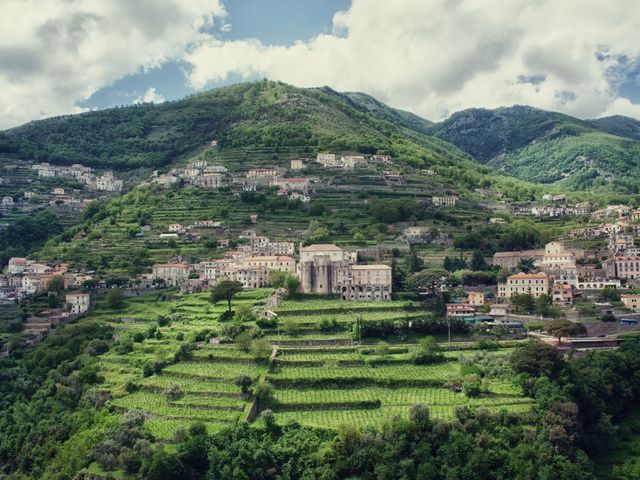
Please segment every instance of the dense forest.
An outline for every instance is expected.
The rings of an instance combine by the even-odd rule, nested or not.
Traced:
[[[483,408],[460,407],[452,421],[433,420],[424,404],[412,406],[408,419],[391,419],[383,427],[360,430],[346,426],[336,433],[303,427],[293,423],[281,425],[268,409],[263,412],[259,423],[250,427],[243,423],[212,435],[196,423],[176,433],[175,445],[170,448],[158,443],[144,428],[145,418],[134,411],[120,417],[104,406],[110,397],[99,388],[102,381],[96,369],[96,358],[119,344],[113,344],[111,329],[99,322],[87,321],[66,326],[31,352],[23,354],[19,351],[0,361],[0,462],[8,478],[20,478],[21,473],[35,478],[70,479],[91,462],[144,479],[250,479],[257,478],[326,479],[352,478],[367,479],[584,479],[593,478],[593,458],[616,448],[616,439],[640,432],[640,424],[625,420],[640,400],[640,338],[626,341],[618,351],[593,352],[580,359],[564,359],[555,348],[535,342],[515,350],[509,362],[519,384],[537,401],[530,414],[491,413]],[[639,465],[632,462],[614,470],[611,479],[637,478]]]

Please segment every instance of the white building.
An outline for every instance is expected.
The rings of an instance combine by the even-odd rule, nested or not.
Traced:
[[[438,207],[455,207],[457,203],[459,197],[455,196],[444,196],[440,197],[432,197],[432,204]]]
[[[84,313],[88,311],[90,306],[90,294],[80,293],[74,294],[67,294],[65,297],[66,304],[68,305],[71,314],[80,314]]]

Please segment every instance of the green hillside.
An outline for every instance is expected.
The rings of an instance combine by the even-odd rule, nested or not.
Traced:
[[[396,124],[397,118],[405,118],[407,125],[416,125],[421,121],[407,113],[399,113],[377,102],[378,110],[364,109],[362,105],[326,89],[300,89],[282,83],[264,81],[225,87],[160,105],[149,104],[110,109],[71,116],[58,117],[30,123],[0,134],[0,152],[16,154],[26,160],[47,161],[56,164],[81,163],[88,166],[126,170],[141,168],[160,168],[197,151],[216,139],[221,150],[246,146],[283,147],[296,147],[309,153],[326,150],[388,153],[397,158],[425,166],[452,164],[472,164],[466,154],[441,140],[420,135],[413,130]]]
[[[618,191],[622,189],[631,192],[637,191],[637,169],[640,162],[639,122],[625,117],[610,117],[598,120],[584,121],[566,115],[525,106],[493,109],[471,109],[456,113],[446,120],[433,126],[429,133],[454,144],[480,162],[495,167],[501,172],[533,183],[557,183],[561,186],[576,189],[590,189],[607,185]]]

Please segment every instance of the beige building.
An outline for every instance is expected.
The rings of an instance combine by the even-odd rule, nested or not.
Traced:
[[[189,266],[185,263],[176,263],[172,264],[157,264],[152,266],[152,279],[164,280],[166,284],[174,286],[188,278],[189,272]]]
[[[224,186],[224,174],[220,173],[203,173],[192,178],[190,181],[194,186],[201,188],[219,188]]]
[[[270,270],[277,270],[292,273],[296,273],[296,263],[294,258],[287,256],[254,256],[243,259],[242,262],[243,266],[252,267],[264,267]]]
[[[123,181],[115,178],[112,172],[107,172],[101,176],[95,177],[95,187],[97,190],[114,192],[115,191],[121,191],[124,185]]]
[[[67,294],[65,297],[65,301],[69,308],[70,314],[80,314],[84,313],[88,311],[90,306],[90,294],[80,293],[74,294]]]
[[[304,168],[304,163],[302,159],[292,159],[290,163],[290,169],[293,170],[300,170]]]
[[[485,294],[482,292],[468,292],[467,295],[467,304],[474,306],[483,306],[485,303]]]
[[[547,275],[543,273],[538,273],[530,274],[520,273],[518,274],[507,277],[506,283],[498,285],[498,296],[502,298],[510,298],[516,294],[528,294],[534,297],[538,297],[549,292],[549,279]]]
[[[540,260],[544,254],[544,250],[522,250],[524,251],[506,252],[496,252],[493,257],[492,262],[493,266],[498,266],[502,268],[512,269],[516,268],[521,260],[531,258],[536,262]]]
[[[280,173],[278,169],[272,168],[255,168],[249,170],[246,175],[246,179],[258,179],[262,178],[271,179],[275,179]]]
[[[316,244],[300,248],[300,262],[298,266],[302,292],[306,293],[329,294],[339,294],[343,300],[391,300],[391,267],[384,265],[354,265],[356,256],[333,244]]]
[[[391,300],[392,282],[391,274],[392,268],[386,265],[351,265],[349,269],[349,275],[340,287],[340,295],[343,300],[378,301],[382,301]]]
[[[538,263],[541,269],[550,270],[562,270],[573,269],[577,268],[575,264],[576,256],[572,251],[566,250],[563,243],[554,241],[545,245],[545,251],[541,259]]]
[[[640,310],[640,294],[624,294],[620,296],[622,302],[626,308],[635,312]]]

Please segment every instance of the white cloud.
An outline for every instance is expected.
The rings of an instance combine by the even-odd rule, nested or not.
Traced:
[[[133,102],[134,104],[147,103],[161,103],[167,101],[162,95],[157,92],[155,87],[151,87],[146,91],[144,95],[136,98]]]
[[[212,37],[186,54],[185,59],[194,66],[189,79],[195,88],[203,88],[210,82],[224,79],[231,74],[238,74],[246,78],[261,76],[304,86],[328,85],[339,90],[357,90],[367,92],[395,106],[413,111],[431,119],[440,119],[457,110],[474,106],[489,107],[516,104],[529,104],[582,117],[599,116],[622,104],[611,84],[611,72],[622,57],[637,58],[640,54],[636,33],[640,30],[640,2],[632,0],[536,0],[354,0],[348,11],[336,14],[333,21],[333,33],[321,35],[307,42],[298,42],[291,46],[269,46],[253,40],[223,42]],[[532,77],[545,80],[534,84],[520,80]],[[625,111],[638,117],[637,109],[629,107]],[[595,55],[605,49],[609,53],[599,58]]]
[[[172,58],[185,61],[193,67],[187,75],[196,90],[233,75],[246,78],[265,77],[304,86],[328,85],[339,90],[365,91],[388,103],[437,121],[462,108],[526,104],[583,117],[594,117],[619,111],[640,118],[637,106],[616,96],[616,87],[628,73],[621,58],[640,59],[640,49],[637,40],[640,29],[640,2],[633,0],[353,0],[348,10],[334,15],[332,32],[289,46],[265,45],[255,39],[224,41],[207,31],[214,21],[219,33],[230,29],[221,0],[1,0],[0,11],[0,129],[36,118],[79,111],[77,104],[125,75],[144,71]]]
[[[80,111],[76,103],[89,97],[93,93],[126,75],[156,66],[168,59],[178,57],[191,46],[209,37],[201,30],[226,14],[220,0],[108,0],[2,0],[0,8],[0,128],[11,126],[36,118]]]
[[[635,118],[640,120],[640,104],[635,104],[631,103],[628,99],[624,98],[617,98],[609,105],[607,109],[603,116],[614,115],[622,115]]]

